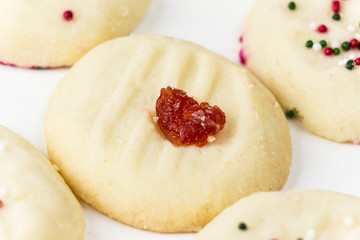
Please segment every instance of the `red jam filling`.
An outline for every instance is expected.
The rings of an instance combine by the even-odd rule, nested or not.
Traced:
[[[207,143],[215,140],[214,135],[218,133],[224,127],[226,120],[225,113],[217,106],[212,107],[206,102],[199,103],[192,98],[187,96],[186,92],[171,87],[161,88],[160,96],[156,103],[156,115],[158,119],[157,122],[160,129],[170,142],[178,146],[195,145],[200,147],[206,145]]]
[[[0,200],[0,209],[4,206],[3,202]]]

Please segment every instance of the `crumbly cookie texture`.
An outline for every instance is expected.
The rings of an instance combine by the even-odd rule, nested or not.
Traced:
[[[134,35],[107,42],[93,50],[74,66],[57,87],[49,104],[46,119],[46,136],[50,160],[59,166],[61,173],[77,195],[100,211],[121,222],[143,229],[161,232],[196,232],[225,208],[241,198],[257,191],[279,190],[287,180],[291,163],[291,141],[285,117],[275,99],[268,90],[243,68],[197,45],[183,41],[155,35]],[[200,102],[207,102],[212,106],[217,105],[226,115],[226,125],[204,146],[175,146],[161,133],[157,123],[155,108],[161,89],[168,86],[183,90]]]
[[[62,240],[66,239],[71,240],[83,240],[84,236],[85,220],[80,205],[72,192],[47,158],[39,152],[29,143],[19,136],[4,127],[0,126],[0,224],[0,239],[13,240]]]
[[[256,193],[248,197],[242,199],[232,206],[228,208],[218,216],[198,234],[195,240],[237,240],[241,239],[262,240],[302,239],[303,240],[336,240],[340,239],[355,240],[359,239],[360,233],[360,199],[352,196],[332,192],[311,190],[297,190],[299,191],[288,192]]]
[[[247,17],[244,24],[242,43],[243,48],[240,54],[241,61],[272,91],[285,110],[291,110],[296,109],[298,116],[310,132],[337,142],[358,142],[360,138],[360,65],[360,54],[359,47],[360,33],[358,13],[360,9],[360,3],[356,1],[334,1],[322,0],[314,1],[308,0],[294,1],[295,8],[291,8],[289,1],[283,0],[258,0],[253,10]]]
[[[85,0],[61,0],[14,0],[10,1],[4,0],[0,0],[0,64],[35,69],[39,69],[71,66],[87,52],[94,47],[107,40],[126,35],[132,31],[143,17],[151,0],[93,0],[89,1]]]

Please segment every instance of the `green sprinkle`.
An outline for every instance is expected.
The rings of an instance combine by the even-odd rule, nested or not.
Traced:
[[[319,42],[322,48],[325,48],[327,46],[327,42],[324,40],[322,40]]]
[[[247,227],[245,223],[240,223],[239,225],[239,229],[243,231],[246,231],[247,229]]]
[[[308,40],[305,45],[307,49],[308,48],[312,48],[314,43],[312,42],[314,41]],[[360,47],[360,44],[359,45]]]
[[[355,66],[355,62],[353,60],[349,60],[346,64],[345,67],[349,70],[353,70]]]
[[[338,48],[334,48],[333,51],[334,55],[339,55],[340,53],[340,49]]]
[[[360,45],[359,43],[358,48],[360,51]]]
[[[295,10],[296,9],[296,5],[295,2],[291,2],[288,4],[288,8],[291,10]]]
[[[289,110],[285,112],[285,114],[288,119],[292,119],[295,118],[296,114],[294,110]]]
[[[349,42],[346,42],[342,43],[342,48],[346,51],[347,51],[351,48],[351,44]]]
[[[39,70],[44,70],[48,68],[39,66],[35,68]]]
[[[339,14],[336,13],[332,16],[333,20],[338,21],[342,18],[341,17]]]

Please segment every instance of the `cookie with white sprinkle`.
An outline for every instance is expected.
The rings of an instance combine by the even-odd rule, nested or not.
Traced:
[[[63,67],[71,66],[87,52],[97,45],[111,39],[129,34],[136,26],[145,14],[151,0],[93,0],[89,1],[85,0],[77,1],[61,0],[0,0],[0,64],[35,69]]]
[[[336,240],[340,239],[355,240],[359,239],[360,233],[360,199],[356,197],[339,193],[326,191],[308,190],[300,190],[289,192],[268,192],[256,193],[239,201],[224,211],[203,229],[194,240],[237,240],[241,239],[262,240],[281,240],[285,239],[304,240]]]
[[[360,31],[358,13],[360,9],[360,3],[356,1],[338,1],[320,0],[316,1],[308,0],[297,1],[277,0],[272,1],[264,0],[258,0],[254,8],[246,18],[243,29],[241,59],[248,69],[252,71],[275,95],[285,111],[294,111],[310,132],[334,141],[359,143],[360,139],[360,123],[359,119],[360,109]]]
[[[85,220],[79,203],[71,191],[46,157],[38,151],[29,143],[19,136],[4,127],[0,126],[0,224],[0,239],[7,240],[83,240],[84,236]]]
[[[121,222],[143,229],[161,232],[196,232],[225,208],[239,199],[256,191],[279,190],[286,181],[291,163],[291,142],[286,120],[276,100],[262,84],[242,67],[227,60],[195,44],[180,40],[154,35],[132,35],[107,42],[94,49],[76,64],[58,85],[49,104],[46,121],[46,135],[50,160],[59,166],[61,173],[77,195],[100,211]]]

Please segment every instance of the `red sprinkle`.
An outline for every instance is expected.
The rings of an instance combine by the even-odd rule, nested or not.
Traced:
[[[69,10],[65,11],[63,14],[63,18],[67,21],[71,21],[73,18],[73,12]]]
[[[333,53],[333,49],[329,47],[325,49],[324,52],[326,56],[331,56]]]
[[[332,9],[334,12],[335,13],[339,13],[340,11],[340,1],[333,1],[332,5]]]
[[[352,48],[357,48],[359,44],[359,41],[356,39],[352,39],[350,42]]]
[[[239,42],[242,43],[243,41],[243,36],[241,35],[239,39]]]
[[[353,61],[355,61],[355,64],[359,66],[360,64],[360,58],[357,58]]]
[[[1,209],[4,205],[2,201],[0,199],[0,207]]]
[[[328,30],[326,26],[327,25],[321,25],[318,27],[318,31],[321,33],[326,33]]]
[[[241,49],[239,53],[239,56],[241,64],[245,66],[247,62],[247,57],[245,55],[244,49]]]

